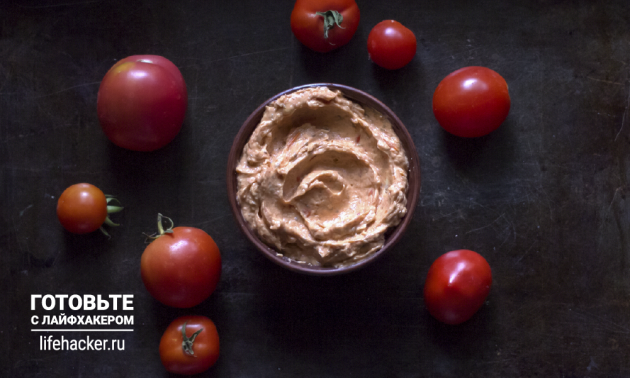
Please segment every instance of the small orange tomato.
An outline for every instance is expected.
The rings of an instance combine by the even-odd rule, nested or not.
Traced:
[[[63,227],[70,232],[77,234],[85,234],[99,229],[106,219],[108,214],[107,209],[107,201],[106,197],[102,191],[94,185],[85,183],[80,183],[68,187],[61,195],[58,200],[57,211],[58,218]]]

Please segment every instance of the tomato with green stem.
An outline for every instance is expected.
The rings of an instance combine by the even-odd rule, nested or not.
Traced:
[[[66,230],[72,233],[79,234],[86,234],[100,229],[106,236],[110,236],[102,226],[105,224],[109,226],[118,226],[118,224],[112,222],[108,215],[123,210],[123,207],[109,204],[113,201],[119,202],[112,196],[106,195],[97,187],[88,183],[79,183],[68,187],[59,197],[56,210],[59,221]]]
[[[492,282],[492,276],[491,269],[487,261],[479,254],[470,250],[455,250],[444,254],[434,261],[428,272],[424,288],[424,300],[430,314],[440,322],[453,325],[462,323],[468,320],[481,308],[489,293]]]
[[[298,40],[310,49],[319,52],[328,52],[347,44],[352,38],[357,30],[360,19],[360,12],[355,0],[297,0],[292,11],[290,22],[292,31]]]
[[[167,371],[175,374],[190,375],[202,373],[215,364],[219,356],[219,337],[215,324],[208,318],[204,316],[193,315],[191,316],[183,316],[176,319],[167,327],[161,339],[159,346],[160,359]]]
[[[171,219],[158,213],[158,235],[149,237],[154,240],[145,248],[141,258],[141,277],[146,288],[155,299],[168,306],[180,308],[188,308],[198,305],[214,292],[219,282],[221,270],[221,257],[219,249],[213,238],[204,231],[193,227],[175,227]],[[164,227],[163,220],[168,221],[168,227]]]

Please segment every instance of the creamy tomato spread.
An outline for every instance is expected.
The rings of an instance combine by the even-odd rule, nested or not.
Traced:
[[[386,229],[397,225],[406,213],[406,201],[408,162],[405,152],[388,119],[376,110],[361,105],[343,96],[341,92],[323,86],[304,89],[282,96],[267,106],[262,119],[245,146],[237,167],[237,200],[245,220],[264,242],[289,259],[318,266],[343,266],[355,263],[381,248],[384,243]]]

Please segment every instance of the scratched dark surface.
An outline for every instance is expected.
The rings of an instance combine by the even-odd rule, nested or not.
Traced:
[[[10,377],[168,377],[159,360],[158,345],[162,332],[174,317],[189,313],[204,314],[215,321],[221,338],[221,357],[206,377],[630,377],[630,203],[628,199],[630,168],[630,1],[477,1],[360,1],[361,20],[358,32],[347,46],[326,55],[309,51],[295,39],[288,24],[293,1],[32,1],[0,5],[0,294],[0,366]],[[316,278],[285,271],[259,255],[238,230],[228,206],[224,172],[230,145],[242,122],[262,101],[290,87],[315,82],[335,82],[356,87],[375,96],[394,110],[409,129],[421,157],[422,191],[412,224],[396,248],[376,264],[346,276]],[[188,85],[189,107],[182,131],[170,145],[154,153],[135,153],[113,146],[102,133],[95,111],[100,80],[117,59],[144,53],[163,55],[178,65]],[[140,256],[145,246],[142,232],[153,232],[158,211],[170,216],[177,224],[200,227],[214,237],[223,255],[222,279],[216,292],[205,303],[187,311],[160,306],[146,291],[139,277]],[[80,315],[71,311],[31,311],[30,294],[134,294],[133,333],[57,333],[53,336],[124,339],[125,351],[41,351],[31,315]],[[487,66],[499,72],[509,84],[513,107],[503,127],[487,137],[468,141],[442,132],[431,111],[432,94],[439,81],[451,71],[469,65]],[[494,284],[486,304],[468,323],[455,327],[441,325],[429,316],[423,304],[422,287],[430,263],[442,253],[463,247],[483,254],[493,268]],[[55,216],[57,198],[68,185],[88,181],[117,196],[126,207],[110,240],[98,233],[78,237],[64,232]],[[411,64],[396,72],[383,71],[369,62],[365,44],[371,27],[383,19],[397,19],[416,33],[419,49]]]

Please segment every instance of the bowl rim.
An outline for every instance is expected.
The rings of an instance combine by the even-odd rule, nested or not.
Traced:
[[[234,139],[228,156],[227,171],[227,181],[228,199],[232,213],[240,229],[264,256],[276,264],[294,272],[317,276],[330,276],[344,274],[358,270],[375,261],[392,248],[400,239],[412,220],[418,200],[421,185],[419,157],[412,138],[404,124],[389,107],[373,96],[361,90],[345,85],[333,83],[312,83],[289,88],[267,99],[250,114],[243,123]],[[380,112],[390,119],[393,128],[406,151],[409,163],[408,174],[407,205],[407,212],[396,227],[388,231],[384,245],[377,251],[351,265],[340,267],[320,267],[294,261],[280,254],[275,250],[261,241],[255,232],[249,228],[241,213],[240,208],[236,200],[237,181],[236,168],[244,147],[249,140],[250,136],[259,123],[268,104],[284,95],[304,89],[325,86],[334,90],[340,90],[344,96],[362,105],[366,105]]]

